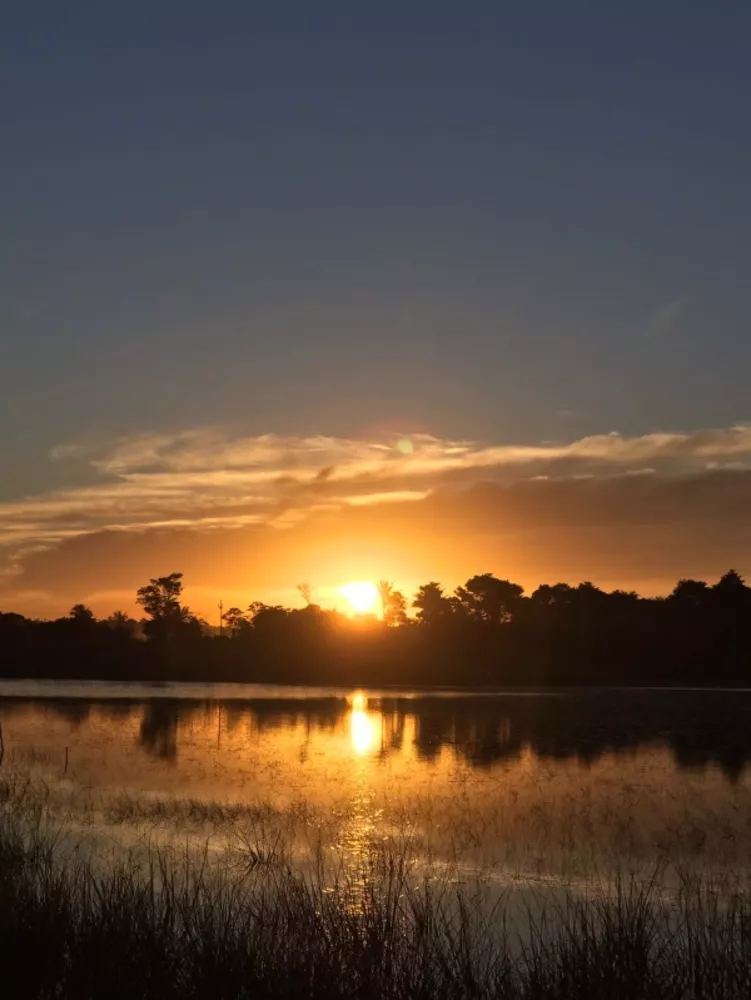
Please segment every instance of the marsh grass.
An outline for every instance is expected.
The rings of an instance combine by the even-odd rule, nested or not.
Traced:
[[[422,876],[407,852],[388,840],[370,850],[356,869],[320,851],[314,867],[305,873],[293,867],[281,844],[264,847],[253,831],[220,853],[178,845],[122,854],[107,867],[97,866],[90,856],[63,848],[66,834],[47,817],[44,790],[19,779],[0,796],[0,992],[6,998],[144,998],[339,998],[439,1000],[589,1000],[739,1000],[751,996],[751,892],[734,879],[711,883],[687,872],[681,875],[679,892],[665,895],[660,872],[646,882],[625,876],[586,896],[565,892],[514,901],[510,894],[487,894],[480,882],[455,883]]]

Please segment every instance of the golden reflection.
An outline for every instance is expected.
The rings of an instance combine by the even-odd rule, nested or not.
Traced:
[[[367,701],[364,694],[357,693],[352,696],[350,720],[350,733],[352,748],[357,756],[363,756],[381,747],[383,722],[381,713],[366,711]]]

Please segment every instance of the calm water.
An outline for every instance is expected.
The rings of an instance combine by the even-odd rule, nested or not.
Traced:
[[[6,752],[0,774],[28,774],[44,788],[46,808],[64,824],[70,836],[129,846],[166,837],[193,838],[217,847],[239,837],[269,853],[281,847],[304,864],[322,849],[336,851],[345,863],[362,861],[380,844],[396,845],[421,864],[509,883],[574,885],[618,869],[647,873],[660,863],[751,872],[751,691],[597,691],[483,694],[438,692],[386,693],[246,686],[69,684],[0,682],[0,716]]]

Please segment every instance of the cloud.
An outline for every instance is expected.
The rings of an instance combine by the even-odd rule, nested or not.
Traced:
[[[109,444],[64,444],[52,452],[55,461],[85,462],[98,478],[96,482],[0,503],[0,569],[7,594],[63,588],[65,578],[99,590],[120,586],[118,560],[104,561],[90,580],[85,566],[99,567],[99,552],[141,552],[138,574],[165,569],[152,558],[162,551],[167,567],[186,564],[192,552],[202,573],[222,563],[226,575],[239,549],[255,552],[253,572],[275,577],[274,565],[313,577],[316,565],[304,563],[304,553],[326,546],[339,550],[343,544],[372,549],[376,542],[396,559],[418,548],[438,553],[448,567],[456,563],[450,547],[469,551],[482,534],[490,552],[501,538],[508,554],[525,534],[528,566],[540,536],[551,536],[550,554],[564,552],[568,544],[558,533],[583,534],[581,544],[588,552],[595,531],[662,531],[664,539],[682,534],[687,553],[732,530],[744,545],[751,499],[751,425],[691,432],[657,432],[629,437],[613,432],[562,442],[494,444],[411,434],[383,441],[326,437],[251,436],[210,428],[123,438]],[[651,542],[655,551],[662,550],[659,536]],[[633,563],[632,553],[623,552],[622,560]]]
[[[446,484],[470,484],[480,477],[508,481],[546,475],[610,475],[616,472],[642,472],[646,466],[660,473],[685,473],[730,464],[737,469],[751,462],[751,424],[689,433],[657,432],[629,438],[614,432],[558,443],[488,445],[469,441],[446,440],[422,434],[410,437],[411,449],[403,449],[404,436],[388,441],[367,441],[326,437],[230,436],[215,429],[201,429],[172,434],[145,435],[116,441],[110,448],[84,450],[79,445],[63,445],[53,451],[56,461],[85,459],[98,473],[100,482],[0,503],[0,545],[20,541],[37,543],[102,528],[139,529],[174,523],[205,527],[271,520],[294,506],[304,511],[324,501],[337,504],[379,502],[406,492],[419,496]]]
[[[65,461],[85,458],[86,454],[86,450],[83,445],[70,443],[58,445],[51,449],[49,456],[54,461]]]
[[[368,474],[380,477],[396,472],[405,476],[439,473],[454,469],[520,465],[574,458],[620,463],[641,459],[661,458],[717,457],[751,452],[751,425],[742,424],[727,428],[705,430],[692,433],[658,432],[627,438],[616,432],[589,436],[569,442],[495,445],[443,439],[424,434],[395,437],[388,441],[366,441],[331,437],[231,436],[217,429],[199,429],[173,434],[144,435],[120,440],[104,448],[86,450],[76,445],[62,445],[52,451],[56,458],[85,457],[100,474],[128,482],[148,481],[164,485],[212,483],[217,481],[262,482],[286,475],[294,479],[315,476],[328,481],[354,479]],[[402,447],[406,439],[412,447]]]
[[[649,339],[654,339],[668,334],[675,328],[684,310],[686,302],[685,298],[676,298],[666,303],[659,308],[650,316],[643,334]]]

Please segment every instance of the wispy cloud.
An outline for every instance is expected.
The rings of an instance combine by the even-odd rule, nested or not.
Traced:
[[[437,489],[488,481],[507,483],[551,477],[605,477],[650,469],[650,474],[671,476],[731,465],[737,469],[751,466],[751,425],[687,432],[658,432],[629,437],[613,432],[562,442],[497,444],[445,439],[423,434],[387,440],[361,440],[323,436],[287,437],[272,434],[250,436],[213,428],[134,436],[98,446],[69,443],[54,449],[50,457],[57,462],[82,462],[98,473],[99,482],[0,503],[0,546],[6,553],[6,569],[19,563],[28,551],[106,529],[127,532],[174,528],[202,531],[265,524],[281,527],[297,524],[314,512],[424,500]]]
[[[443,439],[424,434],[374,441],[328,437],[285,437],[274,435],[230,437],[219,429],[199,429],[172,435],[160,434],[121,439],[104,448],[85,450],[73,444],[55,448],[51,456],[59,460],[74,458],[87,460],[100,474],[122,483],[150,483],[152,487],[164,490],[207,484],[267,483],[286,478],[298,482],[314,476],[327,482],[357,479],[368,475],[380,478],[433,474],[455,469],[501,466],[517,466],[575,458],[617,463],[654,458],[697,458],[751,453],[751,425],[741,424],[726,428],[702,430],[691,433],[659,432],[627,437],[615,432],[584,437],[568,442],[491,445],[474,441]]]
[[[655,310],[649,318],[643,334],[649,339],[659,338],[668,334],[676,327],[684,311],[686,304],[686,298],[676,298],[667,302]]]

